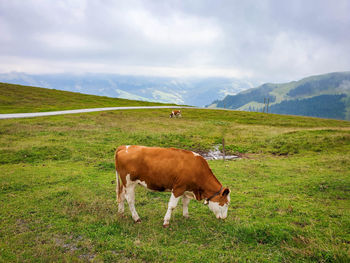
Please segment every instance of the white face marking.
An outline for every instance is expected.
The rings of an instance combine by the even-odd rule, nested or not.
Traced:
[[[192,152],[194,156],[202,156],[200,154],[193,152]]]
[[[126,145],[126,154],[128,151],[128,147],[129,149],[130,145]]]
[[[218,202],[209,201],[209,209],[215,214],[216,218],[221,219],[225,219],[227,216],[228,205],[226,204],[225,204],[222,206],[220,206]]]
[[[228,202],[222,206],[217,202],[209,201],[209,205],[208,205],[210,210],[215,214],[216,218],[221,219],[225,219],[227,216],[228,206],[230,202],[230,197],[228,194],[227,198]]]

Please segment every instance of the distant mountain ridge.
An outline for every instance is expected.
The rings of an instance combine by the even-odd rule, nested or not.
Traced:
[[[145,101],[168,103],[184,104],[196,106],[203,106],[209,104],[215,99],[222,99],[227,95],[232,95],[255,86],[259,83],[254,81],[231,78],[182,78],[160,77],[133,76],[110,74],[83,74],[79,75],[67,74],[48,74],[36,75],[14,72],[0,75],[0,82],[17,84],[48,88],[69,91],[78,92],[95,95]]]
[[[215,100],[209,107],[229,108],[238,110],[251,111],[263,111],[265,105],[263,99],[269,99],[269,113],[297,115],[339,119],[350,120],[350,72],[336,72],[326,74],[308,77],[300,80],[287,83],[279,84],[266,83],[256,88],[246,90],[234,95],[228,95],[222,100]]]

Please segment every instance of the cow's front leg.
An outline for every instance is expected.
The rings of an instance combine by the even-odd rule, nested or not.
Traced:
[[[188,207],[190,200],[191,199],[185,196],[187,195],[183,195],[182,201],[183,205],[183,216],[186,218],[190,217],[189,216]]]
[[[165,214],[164,220],[163,227],[168,227],[171,216],[172,211],[175,209],[180,198],[180,196],[176,198],[172,192],[168,205],[168,209],[166,215]]]
[[[135,208],[135,184],[129,184],[131,185],[127,185],[125,189],[126,191],[125,196],[129,206],[129,208],[131,212],[133,220],[138,223],[139,222],[141,222],[141,220]]]

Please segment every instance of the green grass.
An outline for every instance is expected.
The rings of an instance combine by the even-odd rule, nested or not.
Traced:
[[[167,109],[147,110],[104,112],[0,121],[0,262],[74,262],[78,261],[113,262],[350,262],[350,122],[332,120],[228,111],[183,109],[183,119],[169,119]],[[219,222],[202,202],[190,201],[190,219],[182,218],[181,202],[174,212],[168,229],[164,229],[162,225],[170,193],[154,193],[138,187],[136,194],[136,208],[142,220],[142,224],[134,224],[127,206],[125,218],[118,215],[115,194],[113,155],[117,146],[123,144],[139,144],[153,146],[175,147],[200,151],[204,151],[221,142],[224,135],[228,151],[242,155],[242,159],[234,161],[209,161],[210,166],[220,181],[231,189],[231,204],[227,219]]]
[[[132,100],[113,98],[101,96],[90,95],[73,92],[42,88],[10,84],[0,82],[0,114],[9,113],[39,112],[90,108],[109,107],[128,106],[141,106],[162,105],[166,104]]]

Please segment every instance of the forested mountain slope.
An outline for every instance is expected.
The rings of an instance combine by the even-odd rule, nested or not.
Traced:
[[[269,102],[269,113],[300,115],[327,118],[343,119],[350,120],[350,72],[337,72],[305,78],[301,80],[282,84],[275,84],[267,83],[255,88],[244,91],[232,96],[228,95],[222,100],[214,101],[211,106],[249,111],[266,111],[264,100]]]

